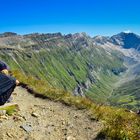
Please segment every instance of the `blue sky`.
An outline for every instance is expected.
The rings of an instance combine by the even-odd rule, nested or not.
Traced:
[[[10,31],[15,32],[22,34],[36,32],[41,32],[45,33],[52,32],[62,32],[63,34],[79,32],[86,32],[92,36],[97,35],[112,35],[120,32],[126,30],[130,30],[136,33],[140,34],[140,0],[0,0],[0,32]]]

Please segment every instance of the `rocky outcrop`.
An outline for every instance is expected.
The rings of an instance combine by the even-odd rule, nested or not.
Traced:
[[[85,91],[88,90],[95,80],[93,81],[92,81],[89,79],[87,79],[86,82],[82,82],[82,83],[79,82],[77,86],[75,88],[73,92],[74,95],[77,96],[83,96],[84,97],[85,95]]]
[[[95,84],[96,80],[96,78],[95,78],[93,73],[94,69],[94,66],[91,64],[87,63],[89,69],[86,80],[84,81],[86,82],[78,82],[80,81],[76,80],[77,81],[77,85],[74,90],[73,93],[74,95],[79,96],[77,95],[84,96],[85,96],[85,91],[89,91],[88,90],[91,86],[91,85]]]

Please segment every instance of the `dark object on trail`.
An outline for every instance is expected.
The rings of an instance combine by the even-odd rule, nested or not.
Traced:
[[[0,105],[4,105],[11,95],[14,90],[14,89],[16,86],[16,79],[12,77],[6,75],[2,73],[0,73]]]

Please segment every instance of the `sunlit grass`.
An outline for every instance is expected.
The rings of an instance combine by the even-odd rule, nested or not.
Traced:
[[[9,104],[8,106],[8,104],[4,106],[0,106],[0,110],[6,110],[6,114],[11,115],[14,113],[18,111],[18,109],[19,109],[17,104]]]
[[[128,112],[124,109],[117,108],[108,106],[100,105],[94,103],[86,98],[82,97],[76,97],[74,96],[70,93],[62,89],[55,88],[51,86],[45,81],[38,80],[31,76],[26,76],[22,74],[18,71],[14,71],[13,73],[15,77],[21,81],[22,83],[27,84],[27,87],[32,89],[35,93],[35,94],[39,94],[54,101],[59,101],[65,104],[66,105],[75,107],[79,109],[87,109],[91,114],[91,119],[93,118],[100,121],[104,124],[104,127],[101,133],[111,139],[116,140],[138,140],[140,137],[140,117],[133,113]]]

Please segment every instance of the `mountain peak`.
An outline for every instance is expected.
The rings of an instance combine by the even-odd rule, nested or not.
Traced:
[[[122,32],[118,34],[111,37],[112,42],[116,45],[122,46],[124,48],[128,49],[133,48],[140,51],[140,46],[139,48],[140,44],[140,36],[134,33],[129,31],[124,31],[126,32]]]
[[[133,32],[129,30],[126,30],[122,32],[126,34],[132,33],[133,33]]]

